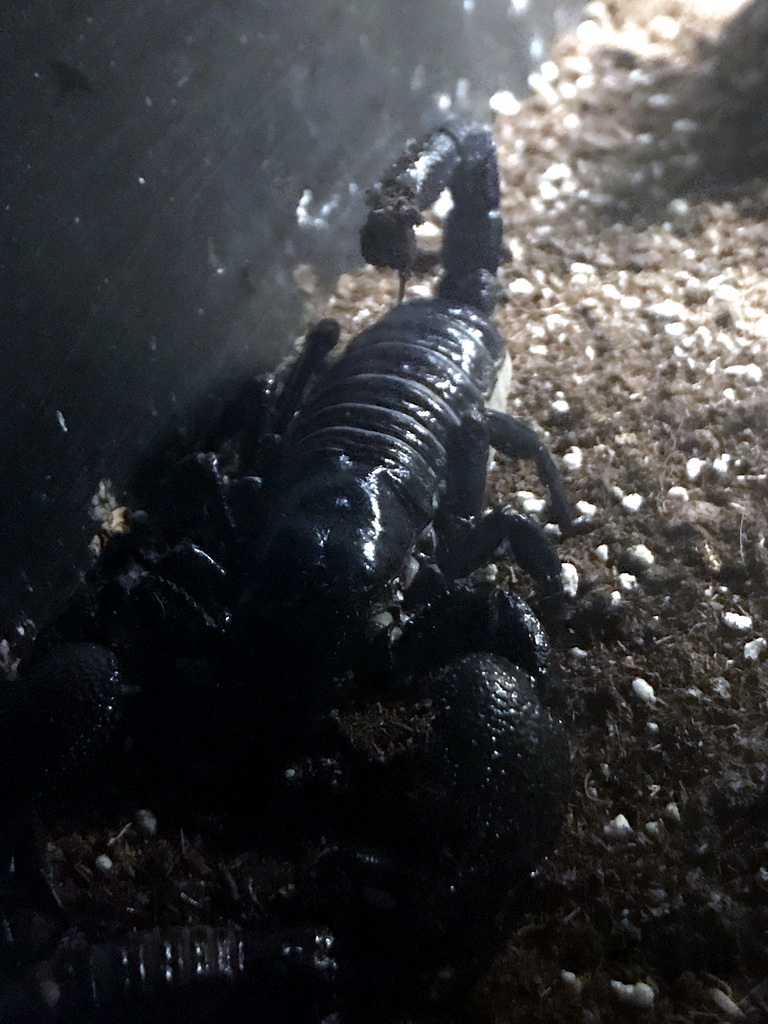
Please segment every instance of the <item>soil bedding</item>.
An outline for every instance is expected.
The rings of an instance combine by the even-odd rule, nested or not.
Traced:
[[[558,652],[575,784],[569,817],[555,853],[540,872],[544,909],[522,921],[477,999],[482,1019],[535,1022],[768,1020],[768,742],[766,738],[768,575],[766,544],[768,479],[768,181],[753,177],[765,154],[768,12],[760,2],[730,13],[723,4],[639,1],[591,4],[577,34],[562,41],[534,83],[537,93],[496,120],[504,189],[503,212],[511,258],[501,271],[502,300],[496,319],[514,357],[509,412],[537,429],[564,466],[569,489],[590,529],[557,544],[584,628],[576,647]],[[347,331],[358,331],[392,301],[394,285],[371,310],[371,294],[385,285],[367,275],[344,279],[329,309]],[[540,483],[499,465],[493,479],[493,500],[530,512],[542,506]]]

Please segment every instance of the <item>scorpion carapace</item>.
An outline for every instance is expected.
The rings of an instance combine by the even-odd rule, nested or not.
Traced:
[[[345,1024],[435,1013],[463,993],[490,959],[525,902],[532,872],[552,847],[563,819],[569,787],[568,753],[562,726],[551,706],[550,652],[542,621],[557,622],[563,599],[559,560],[540,525],[513,509],[485,507],[489,449],[533,461],[550,497],[550,518],[567,530],[572,512],[558,468],[534,431],[504,413],[508,355],[491,321],[503,244],[494,140],[485,129],[452,127],[415,144],[369,195],[370,214],[360,238],[366,260],[396,269],[402,281],[428,263],[414,242],[414,227],[444,187],[454,196],[443,232],[442,271],[435,297],[400,303],[332,357],[340,331],[334,320],[317,323],[288,370],[248,382],[197,435],[191,427],[136,474],[129,532],[113,539],[61,618],[41,630],[31,656],[0,693],[0,759],[7,780],[0,851],[0,1016],[13,1021],[131,1021],[138,1006],[154,1021],[240,1019],[231,1007],[288,1022]],[[164,877],[132,890],[129,938],[122,904],[111,922],[48,872],[32,819],[77,776],[109,792],[106,814],[152,807],[170,844],[177,826],[221,851],[217,869],[206,866],[205,901],[174,900]],[[537,614],[517,595],[470,578],[505,547],[537,585]],[[274,881],[270,865],[255,897],[252,877],[238,885],[234,865],[263,853],[267,864],[282,855],[290,884]],[[150,866],[155,834],[141,839]]]

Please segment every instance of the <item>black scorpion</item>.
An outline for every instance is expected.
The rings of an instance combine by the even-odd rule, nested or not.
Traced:
[[[489,448],[515,459],[532,458],[551,496],[551,518],[566,530],[572,516],[559,471],[533,430],[490,405],[504,387],[505,345],[491,322],[503,245],[495,148],[485,129],[441,130],[407,152],[369,196],[370,212],[360,240],[368,262],[397,269],[402,281],[428,261],[415,247],[413,228],[446,185],[454,200],[443,230],[442,273],[435,298],[400,303],[331,359],[340,331],[334,320],[317,324],[284,379],[248,384],[185,458],[173,452],[144,494],[146,511],[126,537],[113,542],[68,611],[41,635],[17,682],[0,694],[4,774],[22,780],[10,788],[0,846],[5,873],[0,898],[5,938],[0,974],[23,988],[36,961],[37,1000],[11,999],[20,1020],[32,1002],[42,1014],[39,960],[52,986],[45,1020],[73,1021],[87,1011],[109,1021],[135,1018],[141,1005],[169,1020],[193,1018],[173,1000],[232,980],[240,1006],[278,1020],[352,1020],[434,1008],[477,976],[522,905],[530,874],[556,841],[568,788],[567,751],[560,724],[548,708],[548,644],[539,620],[522,600],[492,587],[463,582],[505,543],[538,586],[539,615],[555,623],[562,604],[559,561],[540,526],[510,508],[483,510]],[[70,772],[84,770],[119,730],[149,731],[165,753],[169,736],[184,732],[188,750],[222,763],[252,798],[255,774],[310,852],[298,872],[301,910],[242,928],[136,932],[125,940],[97,943],[71,929],[51,947],[29,937],[23,896],[6,894],[43,873],[25,809]],[[373,706],[375,719],[402,720],[402,701],[423,710],[424,735],[385,756],[359,723]],[[378,630],[390,607],[401,615],[398,631]]]
[[[507,356],[503,340],[487,318],[495,306],[496,272],[503,252],[498,175],[493,141],[485,131],[468,131],[460,137],[440,132],[429,152],[394,175],[395,195],[374,193],[383,208],[373,209],[362,232],[363,252],[370,263],[397,266],[402,274],[415,261],[410,221],[447,180],[455,203],[443,227],[443,273],[435,298],[401,303],[353,340],[338,360],[328,366],[325,355],[339,336],[335,321],[322,321],[311,333],[277,402],[277,429],[281,433],[277,470],[266,482],[263,516],[249,517],[260,526],[252,541],[254,607],[274,624],[290,616],[314,631],[313,645],[339,644],[397,581],[405,586],[409,555],[419,554],[427,538],[437,537],[436,565],[446,579],[461,578],[488,560],[506,538],[518,562],[540,582],[546,601],[560,598],[560,564],[536,523],[508,508],[483,515],[489,444],[513,459],[532,458],[551,493],[553,520],[567,528],[571,511],[556,466],[533,430],[504,413],[490,409]],[[408,194],[411,218],[401,198]]]

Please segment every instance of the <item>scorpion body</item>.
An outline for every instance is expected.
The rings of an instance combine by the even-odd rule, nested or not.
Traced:
[[[509,359],[504,342],[488,318],[496,300],[496,271],[503,254],[495,146],[487,131],[467,130],[458,136],[441,132],[419,174],[399,175],[395,186],[407,189],[410,212],[435,199],[436,181],[446,180],[455,200],[444,227],[443,272],[436,297],[401,303],[356,338],[330,366],[325,355],[339,334],[334,321],[323,321],[315,328],[275,403],[281,432],[276,470],[263,491],[264,515],[252,517],[259,525],[250,555],[256,595],[251,605],[274,622],[299,619],[319,649],[324,635],[336,644],[350,634],[360,644],[354,626],[397,586],[406,590],[415,575],[410,556],[419,561],[435,542],[437,566],[447,580],[465,575],[488,559],[504,538],[553,604],[561,598],[559,562],[535,523],[509,509],[481,518],[490,444],[514,458],[532,457],[552,496],[552,517],[563,527],[570,525],[570,509],[557,468],[534,432],[503,412],[508,386]],[[364,253],[377,265],[396,265],[404,275],[414,250],[400,205],[388,194],[389,210],[372,210],[362,234]]]
[[[427,300],[400,306],[354,340],[339,361],[321,376],[285,434],[281,470],[266,496],[269,511],[266,527],[258,540],[254,577],[263,586],[256,603],[260,609],[289,609],[307,623],[310,615],[321,611],[327,636],[338,637],[340,623],[369,609],[401,581],[407,561],[433,523],[446,477],[449,449],[455,443],[463,420],[478,413],[495,385],[500,344],[495,331],[474,310],[439,307]]]
[[[268,927],[244,914],[242,930],[139,930],[128,940],[61,939],[50,968],[59,996],[46,1021],[70,1023],[90,1007],[108,1021],[133,1020],[134,1007],[164,1005],[178,993],[232,986],[245,1007],[268,1007],[269,1020],[316,1021],[338,1006],[334,1021],[386,1020],[421,1007],[431,1013],[480,972],[521,907],[532,871],[553,845],[563,819],[569,783],[567,744],[549,701],[549,648],[540,620],[523,600],[492,587],[474,586],[466,579],[504,544],[537,585],[540,617],[556,619],[563,600],[559,561],[541,526],[510,508],[484,508],[489,450],[532,460],[551,497],[550,517],[567,530],[572,512],[558,468],[534,431],[503,412],[509,359],[491,320],[503,247],[495,148],[488,131],[442,130],[408,153],[369,195],[370,212],[361,236],[362,253],[374,265],[395,267],[402,281],[426,262],[415,246],[413,226],[446,185],[455,199],[443,231],[442,274],[435,297],[400,303],[332,358],[340,327],[328,319],[314,326],[287,374],[247,388],[220,418],[220,438],[180,454],[142,501],[146,514],[122,544],[112,544],[68,612],[41,636],[12,693],[0,693],[0,750],[15,751],[2,769],[31,780],[5,796],[14,828],[0,835],[0,924],[11,941],[0,964],[15,979],[44,954],[31,939],[23,950],[24,895],[3,907],[3,885],[23,860],[29,893],[37,870],[26,806],[75,768],[86,772],[91,751],[108,757],[113,736],[145,737],[130,750],[157,751],[161,788],[178,738],[179,755],[203,761],[209,795],[241,789],[230,815],[268,821],[271,806],[303,851],[296,872],[300,907]],[[400,630],[382,631],[376,622],[390,605],[403,611]],[[295,1006],[285,978],[307,981]],[[414,729],[409,714],[424,707],[424,728]]]

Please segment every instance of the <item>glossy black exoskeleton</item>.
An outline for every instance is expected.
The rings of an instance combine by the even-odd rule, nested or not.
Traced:
[[[532,458],[551,495],[551,517],[563,527],[570,526],[571,514],[558,469],[531,428],[492,407],[505,404],[509,361],[504,342],[489,320],[496,298],[496,270],[503,255],[498,176],[493,142],[486,131],[469,130],[460,135],[438,133],[428,156],[413,160],[421,173],[395,175],[395,185],[408,194],[409,210],[421,208],[447,183],[455,201],[445,223],[442,256],[444,271],[435,297],[400,304],[353,340],[334,362],[326,357],[339,332],[333,321],[323,321],[311,333],[286,382],[275,393],[274,405],[278,436],[273,463],[251,516],[242,524],[244,564],[248,566],[247,598],[238,613],[245,632],[278,635],[282,647],[297,622],[317,657],[328,649],[331,665],[351,664],[364,641],[368,618],[398,590],[407,591],[420,564],[449,581],[466,575],[489,560],[505,540],[518,561],[540,583],[543,605],[556,606],[561,596],[559,561],[537,524],[511,509],[484,511],[489,446],[515,459]],[[373,208],[363,231],[363,247],[368,259],[407,272],[412,263],[412,224],[389,189],[385,209]]]
[[[485,480],[491,447],[514,459],[532,458],[551,497],[551,519],[567,529],[572,514],[556,464],[533,431],[503,412],[509,356],[491,321],[503,240],[495,149],[488,131],[440,131],[412,150],[371,193],[361,249],[371,263],[395,268],[403,280],[423,262],[413,240],[413,226],[445,186],[454,198],[443,233],[442,274],[435,296],[399,304],[332,359],[340,328],[333,320],[314,326],[288,372],[248,384],[207,431],[208,444],[179,452],[139,494],[147,514],[107,550],[85,588],[62,618],[43,633],[20,678],[0,696],[0,728],[6,776],[24,776],[7,800],[21,825],[0,842],[5,870],[30,851],[18,806],[90,764],[90,748],[109,752],[109,736],[130,734],[149,755],[142,786],[155,774],[175,776],[185,757],[198,773],[193,797],[218,802],[229,788],[243,792],[227,809],[240,822],[257,789],[269,795],[250,812],[263,829],[277,806],[281,827],[308,850],[297,872],[306,936],[326,924],[340,943],[332,987],[341,1023],[433,1009],[475,977],[522,906],[529,875],[554,844],[564,813],[569,780],[567,747],[560,722],[550,708],[548,644],[540,622],[525,602],[500,590],[465,582],[505,544],[537,585],[539,616],[556,621],[562,600],[559,560],[539,525],[510,508],[485,510]],[[104,990],[103,1020],[119,1020],[126,1011],[107,977],[121,944],[84,941],[85,961],[65,946],[52,958],[71,980],[50,1020],[68,1020],[97,987]],[[147,932],[131,944],[128,961],[148,955],[155,966],[163,941]],[[173,954],[166,993],[198,984]],[[285,966],[256,957],[264,991]],[[248,932],[250,948],[266,946],[281,928]],[[0,914],[12,947],[15,913]],[[23,974],[23,956],[10,954],[14,975]],[[322,1011],[307,1001],[305,1018]],[[246,970],[234,982],[248,988]]]

